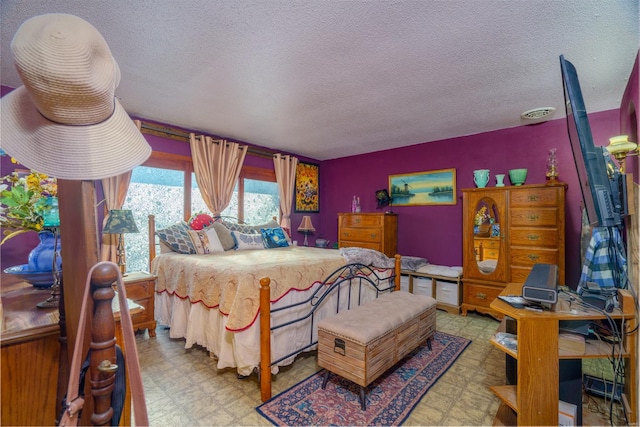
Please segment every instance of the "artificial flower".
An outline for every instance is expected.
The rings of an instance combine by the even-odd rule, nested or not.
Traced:
[[[46,203],[50,197],[57,197],[57,184],[56,179],[32,170],[28,175],[14,171],[14,172],[1,178],[0,191],[0,225],[3,229],[3,238],[0,242],[0,246],[11,238],[19,234],[30,231],[38,232],[44,230],[44,216],[51,207]]]

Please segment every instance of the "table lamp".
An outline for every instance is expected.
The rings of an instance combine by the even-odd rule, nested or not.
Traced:
[[[305,236],[303,244],[304,246],[308,246],[308,234],[315,231],[315,229],[312,224],[310,216],[303,216],[301,223],[298,229],[299,232],[303,232]]]
[[[126,263],[123,233],[137,233],[139,232],[134,220],[133,215],[131,210],[117,210],[110,210],[108,218],[103,230],[104,234],[118,234],[118,240],[116,253],[117,257],[117,263],[123,276],[126,276]]]

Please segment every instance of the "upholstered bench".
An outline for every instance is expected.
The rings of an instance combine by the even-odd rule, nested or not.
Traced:
[[[330,371],[359,385],[362,410],[366,410],[365,387],[426,340],[429,348],[436,329],[436,300],[430,296],[416,295],[401,290],[382,295],[373,301],[321,320],[318,325],[318,365],[325,369],[322,389],[326,387]]]

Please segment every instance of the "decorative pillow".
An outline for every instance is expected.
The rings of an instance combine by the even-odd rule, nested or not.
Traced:
[[[280,227],[280,224],[274,220],[272,220],[264,224],[252,226],[256,233],[261,233],[262,228],[263,229],[267,229]]]
[[[216,232],[220,242],[224,250],[227,251],[235,248],[235,241],[232,235],[230,230],[221,222],[214,222],[210,228],[213,228]]]
[[[236,250],[262,249],[265,248],[261,234],[250,234],[242,233],[238,231],[231,231],[231,235],[236,243],[235,246]]]
[[[267,249],[281,247],[288,247],[289,245],[284,230],[280,227],[275,228],[261,229],[261,233],[263,240],[264,245]]]
[[[202,230],[189,230],[188,233],[196,250],[196,253],[201,254],[219,253],[225,251],[214,228],[210,227]]]
[[[201,230],[206,227],[210,226],[214,221],[211,216],[202,212],[200,212],[195,214],[189,219],[188,224],[193,230]]]
[[[189,225],[183,221],[166,228],[156,231],[156,235],[175,252],[187,254],[195,254],[196,252],[195,248],[187,232],[190,230]]]

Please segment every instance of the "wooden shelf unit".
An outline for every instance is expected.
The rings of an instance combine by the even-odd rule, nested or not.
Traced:
[[[514,320],[517,324],[518,349],[514,351],[491,339],[492,344],[517,360],[517,384],[496,386],[489,387],[499,398],[517,414],[517,425],[558,425],[559,379],[559,359],[601,358],[610,357],[613,353],[612,345],[602,342],[595,344],[584,354],[560,353],[558,342],[560,320],[592,320],[607,319],[604,314],[594,309],[566,310],[569,305],[566,294],[560,293],[556,311],[537,312],[515,308],[500,299],[495,299],[491,304],[491,308],[497,312]],[[621,309],[616,308],[609,316],[616,321],[620,321],[625,331],[632,331],[636,326],[633,299],[628,291],[620,290]],[[626,369],[625,386],[625,393],[630,406],[630,423],[635,424],[637,417],[637,393],[635,389],[637,369]],[[632,367],[637,365],[637,334],[625,334],[624,348],[622,355]],[[513,283],[506,286],[502,295],[521,295],[522,284]]]

